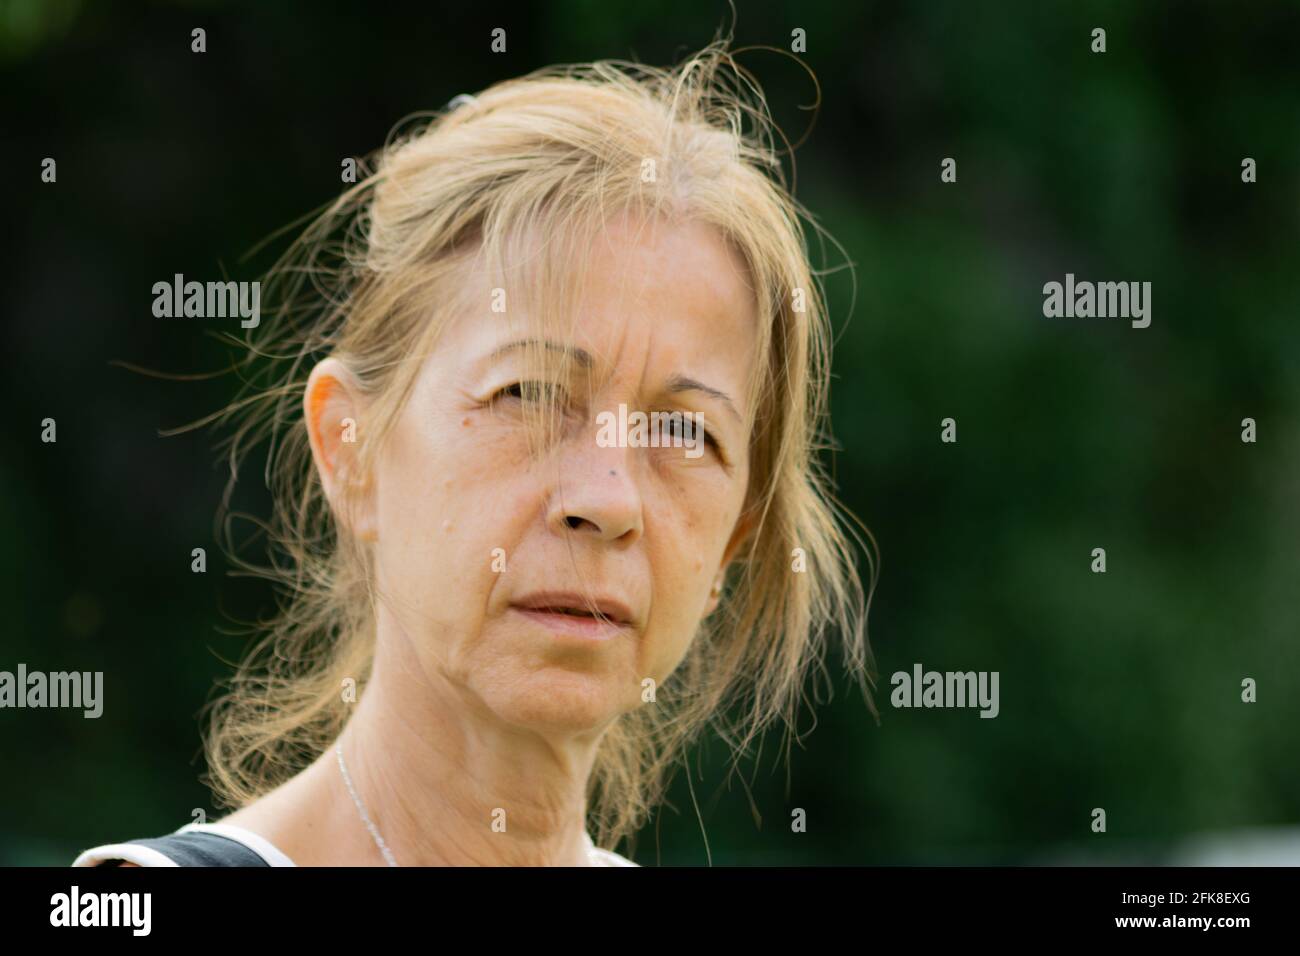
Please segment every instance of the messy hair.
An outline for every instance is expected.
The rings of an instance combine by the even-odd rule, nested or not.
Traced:
[[[375,647],[375,570],[368,543],[356,540],[332,510],[313,464],[302,406],[306,379],[316,362],[331,355],[348,368],[367,403],[366,426],[357,433],[358,467],[364,472],[409,394],[420,363],[457,309],[488,307],[463,301],[463,271],[475,263],[500,275],[515,313],[544,328],[573,322],[585,256],[601,224],[620,214],[714,227],[743,261],[755,302],[759,367],[747,396],[751,468],[743,514],[753,525],[727,575],[719,609],[702,622],[683,660],[656,693],[656,702],[622,714],[602,737],[588,787],[588,815],[599,845],[611,846],[638,830],[663,798],[673,770],[702,730],[711,726],[739,760],[759,734],[779,717],[792,734],[809,672],[823,667],[828,638],[839,635],[847,672],[859,682],[872,713],[873,665],[864,627],[871,589],[863,589],[855,556],[864,539],[835,499],[825,466],[831,333],[818,273],[811,268],[807,228],[817,229],[788,189],[780,137],[760,88],[721,39],[671,69],[612,61],[549,68],[503,82],[401,126],[376,153],[359,161],[359,180],[311,220],[263,280],[264,320],[243,344],[245,391],[216,420],[230,431],[222,447],[231,472],[226,501],[253,447],[267,443],[266,476],[275,507],[265,526],[274,561],[257,571],[278,583],[279,609],[212,708],[205,738],[209,783],[220,804],[242,807],[294,776],[334,742],[352,711],[339,690],[348,677],[363,694]]]

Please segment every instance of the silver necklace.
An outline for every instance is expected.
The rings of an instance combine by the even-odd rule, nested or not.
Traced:
[[[364,806],[352,783],[345,764],[340,744],[336,743],[336,753],[339,767],[345,783],[362,820],[382,854],[388,866],[395,867],[399,865],[366,811]]]
[[[358,811],[361,819],[390,868],[399,866],[389,848],[379,833],[377,828],[369,816],[360,798],[353,785],[345,764],[340,744],[336,743],[336,752],[338,764],[344,781]],[[589,835],[584,830],[584,835],[589,855],[594,849],[594,844],[591,843]]]

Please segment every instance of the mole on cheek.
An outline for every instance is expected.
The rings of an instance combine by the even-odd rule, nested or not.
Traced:
[[[470,427],[471,423],[471,418],[467,417],[462,420],[462,427]]]

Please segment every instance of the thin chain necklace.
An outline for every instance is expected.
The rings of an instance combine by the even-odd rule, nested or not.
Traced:
[[[371,820],[362,802],[353,785],[345,764],[340,743],[336,743],[336,753],[339,767],[348,790],[356,806],[361,818],[387,863],[391,867],[399,866],[375,825]]]
[[[336,743],[336,749],[337,761],[344,781],[358,811],[361,819],[390,868],[399,866],[389,848],[378,831],[377,827],[370,818],[360,798],[353,785],[344,760],[340,743]],[[584,830],[584,837],[589,854],[594,850],[594,844],[591,843],[589,835]]]

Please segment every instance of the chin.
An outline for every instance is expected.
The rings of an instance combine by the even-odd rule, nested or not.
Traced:
[[[608,674],[586,673],[558,668],[549,668],[519,678],[510,684],[508,693],[499,692],[484,697],[490,708],[508,723],[524,728],[557,733],[581,733],[601,730],[629,707],[629,703],[616,693],[613,678]]]

